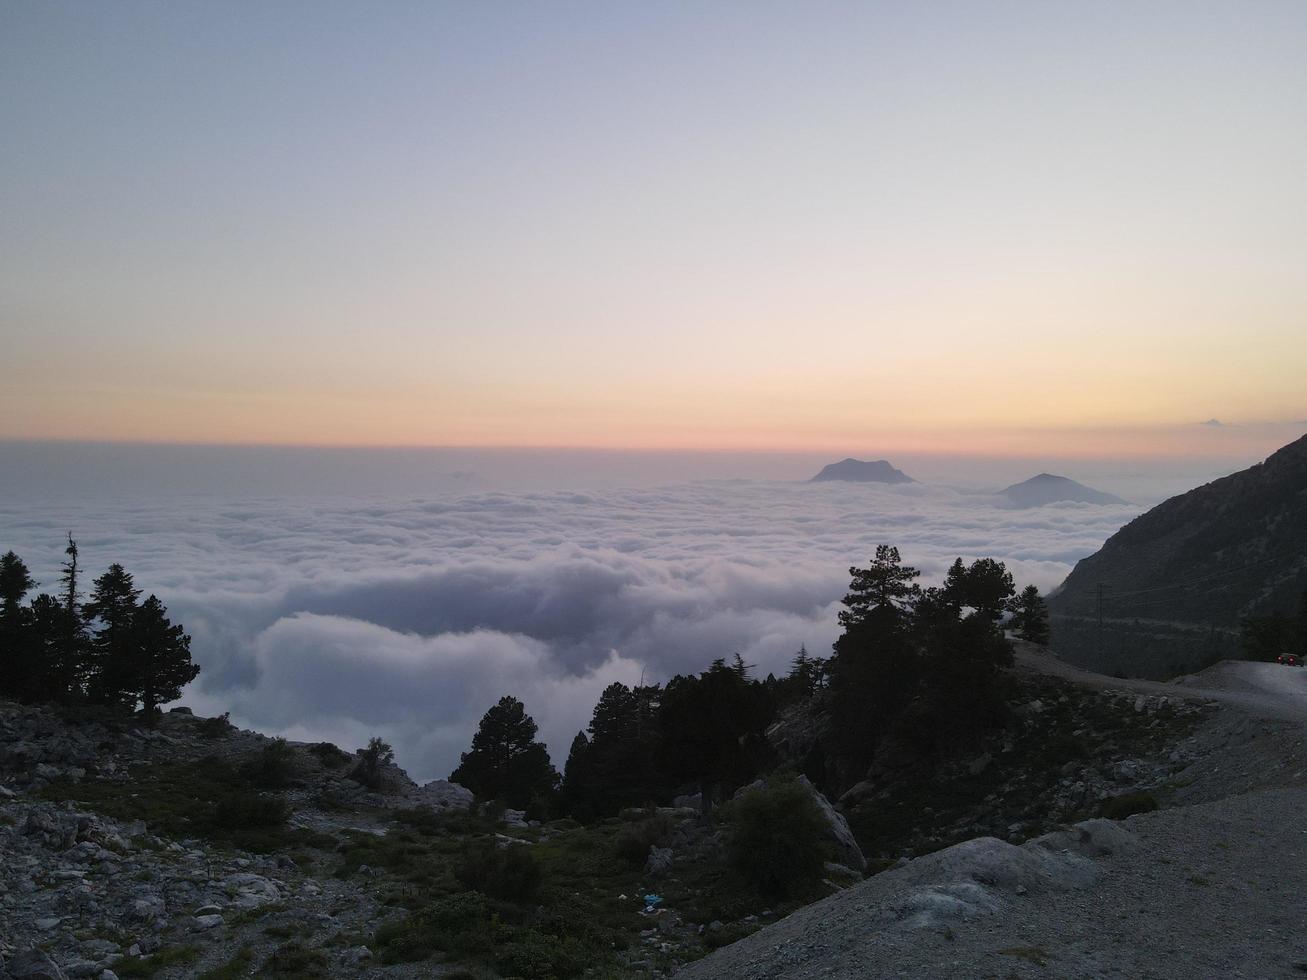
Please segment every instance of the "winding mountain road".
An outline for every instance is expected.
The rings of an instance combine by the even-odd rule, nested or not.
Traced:
[[[1307,668],[1248,661],[1223,661],[1201,672],[1166,682],[1111,677],[1078,668],[1037,647],[1016,641],[1016,669],[1059,677],[1083,686],[1197,700],[1213,700],[1244,709],[1254,716],[1307,723]]]

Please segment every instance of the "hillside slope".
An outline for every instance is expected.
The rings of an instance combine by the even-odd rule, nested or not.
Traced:
[[[1242,616],[1294,609],[1307,583],[1307,436],[1274,453],[1265,462],[1170,499],[1125,525],[1096,553],[1080,561],[1048,603],[1054,619],[1054,647],[1068,659],[1100,670],[1146,676],[1163,676],[1190,670],[1234,653],[1234,635]],[[1104,634],[1099,636],[1100,586]]]

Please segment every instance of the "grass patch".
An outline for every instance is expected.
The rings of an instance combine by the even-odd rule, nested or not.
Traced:
[[[119,978],[150,978],[163,968],[185,966],[195,962],[199,958],[200,948],[194,945],[185,945],[174,947],[168,947],[145,957],[125,957],[114,964],[113,971]]]
[[[253,966],[253,952],[247,947],[242,947],[227,963],[209,970],[199,975],[198,980],[233,980],[250,976]]]
[[[260,792],[241,768],[210,755],[197,761],[158,763],[133,767],[130,780],[53,781],[38,791],[41,797],[59,802],[68,801],[120,820],[144,820],[151,833],[174,838],[198,837],[208,841],[262,853],[298,847],[335,848],[335,838],[312,831],[288,828],[285,823],[290,810],[279,795]]]

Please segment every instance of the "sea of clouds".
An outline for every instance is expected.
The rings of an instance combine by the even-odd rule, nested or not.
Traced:
[[[56,586],[64,534],[73,530],[91,576],[119,561],[187,627],[202,674],[184,699],[200,714],[227,712],[241,725],[300,739],[329,739],[351,750],[377,734],[395,744],[399,760],[418,779],[446,776],[457,763],[485,709],[506,693],[524,700],[560,768],[572,736],[586,725],[599,692],[613,680],[659,682],[738,652],[760,672],[782,672],[800,645],[824,655],[837,635],[836,616],[852,564],[865,563],[878,543],[894,543],[927,581],[938,580],[955,557],[991,556],[1005,561],[1019,584],[1051,588],[1142,507],[1061,504],[1020,511],[987,494],[918,483],[898,487],[756,480],[691,482],[651,489],[399,493],[315,496],[307,492],[247,497],[229,489],[218,495],[144,495],[89,503],[92,494],[0,502],[0,549],[16,549],[48,589]]]

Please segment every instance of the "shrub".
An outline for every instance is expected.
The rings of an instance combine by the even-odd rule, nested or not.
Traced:
[[[381,789],[382,777],[385,766],[393,763],[394,757],[393,747],[378,737],[372,737],[369,742],[368,747],[359,753],[358,761],[349,776],[373,790]]]
[[[520,977],[524,980],[562,980],[580,975],[591,964],[590,953],[582,944],[571,938],[544,934],[528,929],[519,932],[497,952],[494,963],[496,970],[504,976]]]
[[[476,893],[463,893],[440,900],[405,918],[384,924],[375,932],[374,941],[384,963],[413,962],[427,958],[439,949],[454,959],[463,959],[484,954],[495,946],[495,923],[485,897]]]
[[[626,826],[617,835],[614,842],[614,849],[617,857],[630,865],[642,867],[648,858],[651,847],[663,844],[674,830],[675,823],[669,815],[654,813],[644,819]]]
[[[769,899],[790,897],[809,889],[820,880],[825,860],[824,819],[809,791],[797,782],[785,782],[748,792],[728,807],[730,823],[727,851],[731,863],[761,896]]]
[[[455,871],[455,876],[464,887],[502,901],[523,904],[531,902],[538,894],[542,881],[542,870],[534,857],[524,846],[512,846],[501,849],[485,842],[471,849]]]
[[[249,792],[233,792],[219,799],[214,807],[212,818],[215,826],[223,830],[236,831],[259,827],[270,827],[283,825],[289,815],[289,807],[281,796]]]
[[[350,762],[351,756],[334,744],[329,742],[320,742],[309,747],[307,751],[314,755],[321,763],[329,768],[342,768]]]
[[[1135,814],[1156,811],[1159,807],[1158,801],[1149,793],[1145,792],[1135,792],[1109,798],[1103,801],[1100,810],[1100,815],[1108,819],[1121,820]]]
[[[197,726],[199,733],[206,738],[213,739],[225,737],[233,731],[234,726],[231,725],[228,711],[220,715],[200,720]]]
[[[251,755],[242,768],[242,773],[256,787],[268,789],[281,789],[290,784],[294,766],[294,751],[284,739],[278,738]]]

